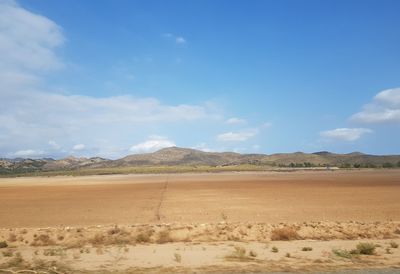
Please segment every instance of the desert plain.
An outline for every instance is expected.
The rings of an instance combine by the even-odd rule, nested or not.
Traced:
[[[227,272],[288,272],[378,269],[400,272],[400,169],[371,169],[367,170],[307,170],[288,172],[269,171],[265,172],[238,172],[187,174],[67,176],[43,177],[0,178],[0,273],[102,273]]]

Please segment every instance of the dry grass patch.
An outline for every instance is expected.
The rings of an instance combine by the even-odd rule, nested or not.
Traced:
[[[225,257],[226,260],[232,261],[247,262],[256,260],[253,258],[258,255],[255,253],[252,254],[256,256],[251,256],[251,254],[248,255],[250,255],[249,257],[246,253],[246,249],[244,247],[238,246],[234,246],[234,250],[230,255],[226,256]]]
[[[314,249],[311,247],[304,247],[303,246],[302,251],[311,251]]]
[[[31,245],[34,246],[47,246],[54,245],[56,244],[54,240],[50,238],[50,236],[46,234],[41,234],[41,235],[34,237],[34,239]]]
[[[376,246],[374,243],[370,243],[364,242],[365,243],[361,243],[357,244],[356,249],[350,251],[350,253],[354,254],[367,255],[374,255],[375,253]]]
[[[271,249],[271,252],[276,253],[280,252],[278,251],[280,250],[276,247],[274,245]]]
[[[288,241],[301,239],[301,238],[295,229],[288,227],[284,227],[286,228],[279,228],[272,230],[271,235],[271,240],[274,241]]]
[[[157,243],[162,244],[170,242],[173,242],[173,240],[171,236],[169,231],[167,230],[165,230],[160,232],[157,240]]]
[[[142,231],[137,234],[136,237],[136,242],[141,243],[149,243],[151,242],[151,238],[154,233],[154,231],[150,229],[149,229]]]
[[[174,253],[174,259],[177,263],[181,263],[182,257],[179,253]]]
[[[7,248],[8,246],[7,242],[5,241],[1,241],[0,244],[0,248]]]

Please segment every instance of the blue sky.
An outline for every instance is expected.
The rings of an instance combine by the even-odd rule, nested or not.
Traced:
[[[400,40],[399,1],[104,1],[0,0],[0,157],[30,157],[99,156],[115,158],[134,153],[150,152],[163,147],[174,145],[212,151],[235,151],[244,153],[309,152],[325,150],[343,153],[358,151],[375,154],[400,154]]]

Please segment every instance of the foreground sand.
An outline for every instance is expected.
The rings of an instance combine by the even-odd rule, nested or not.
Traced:
[[[345,171],[237,173],[169,175],[124,175],[102,176],[0,179],[0,268],[5,273],[12,273],[19,269],[34,269],[43,273],[94,273],[189,272],[220,272],[325,271],[341,269],[385,268],[400,269],[400,226],[400,170],[370,170],[366,171]],[[361,242],[367,242],[376,246],[373,255],[347,254]],[[301,251],[305,246],[311,251]],[[1,249],[1,241],[7,245]],[[272,252],[273,247],[277,248],[278,252]]]

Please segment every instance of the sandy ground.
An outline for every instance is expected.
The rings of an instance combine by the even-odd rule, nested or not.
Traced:
[[[244,272],[276,272],[329,271],[341,269],[391,269],[388,273],[400,272],[400,243],[400,170],[365,170],[361,171],[322,171],[202,174],[132,175],[0,179],[0,273],[12,273],[19,269],[34,269],[44,273],[113,273],[159,273],[172,272],[191,273],[216,272],[221,273]],[[360,242],[369,242],[376,246],[373,255],[356,254],[344,257],[336,255],[335,250],[353,251]],[[301,251],[305,247],[310,247],[311,251]],[[272,252],[273,247],[277,248],[278,252]],[[8,246],[1,247],[2,242]]]
[[[66,225],[83,225],[181,222],[186,223],[204,223],[221,221],[222,214],[231,222],[262,222],[269,223],[315,221],[377,221],[400,220],[400,170],[378,170],[374,171],[295,172],[287,173],[272,172],[260,173],[193,174],[175,175],[124,175],[72,177],[28,178],[0,179],[0,205],[1,227],[40,227]]]

